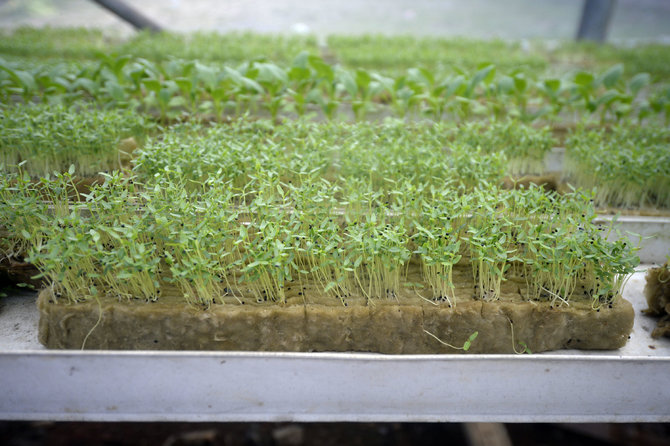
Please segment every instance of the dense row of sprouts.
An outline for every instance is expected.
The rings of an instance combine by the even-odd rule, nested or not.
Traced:
[[[71,173],[35,183],[19,175],[6,176],[0,189],[3,225],[12,236],[3,240],[4,255],[24,249],[59,293],[71,299],[86,299],[103,293],[121,298],[157,299],[166,286],[177,286],[190,303],[208,305],[231,298],[253,297],[259,301],[286,302],[287,287],[303,288],[307,282],[319,293],[339,298],[345,305],[350,296],[363,296],[369,303],[381,299],[396,299],[401,289],[411,289],[425,298],[455,304],[453,269],[470,264],[473,279],[470,297],[490,301],[501,299],[503,283],[509,280],[525,281],[526,299],[562,304],[587,300],[596,306],[616,300],[624,280],[638,262],[634,249],[623,241],[609,242],[601,234],[604,229],[593,224],[594,211],[590,196],[577,191],[563,195],[548,193],[537,187],[509,191],[486,183],[473,190],[450,186],[423,188],[403,181],[390,190],[354,189],[338,181],[331,182],[317,175],[304,177],[299,184],[286,183],[274,175],[252,177],[241,189],[232,181],[210,177],[196,186],[169,176],[155,176],[151,184],[116,173],[75,202],[67,198],[73,182]],[[420,264],[423,283],[408,283],[407,270],[412,262]]]

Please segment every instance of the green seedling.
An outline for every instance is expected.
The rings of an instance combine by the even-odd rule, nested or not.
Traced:
[[[440,339],[435,335],[431,333],[424,329],[423,331],[430,336],[436,340],[441,344],[449,347],[456,350],[460,350],[467,351],[470,349],[472,342],[476,339],[478,335],[477,331],[473,332],[461,347],[455,346],[444,341]]]
[[[659,207],[670,207],[670,197],[667,191],[670,161],[668,162],[670,138],[666,127],[621,125],[615,127],[609,132],[580,128],[567,140],[566,178],[577,186],[596,189],[596,206],[642,207],[651,205]]]
[[[54,172],[65,172],[72,164],[79,175],[91,177],[102,171],[109,171],[121,168],[124,159],[130,157],[131,153],[123,153],[123,140],[132,138],[139,143],[149,129],[149,123],[142,117],[129,112],[96,110],[91,108],[79,108],[41,104],[37,105],[12,107],[0,110],[0,117],[2,124],[0,128],[0,161],[7,170],[25,161],[21,169],[32,176],[44,176]],[[133,142],[125,145],[137,145]]]

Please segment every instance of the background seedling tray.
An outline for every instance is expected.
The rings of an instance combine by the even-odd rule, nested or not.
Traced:
[[[640,313],[646,306],[643,295],[644,272],[634,274],[623,293],[636,309],[635,327],[627,345],[620,350],[603,352],[568,351],[529,355],[421,355],[399,356],[374,354],[215,352],[78,351],[47,351],[37,342],[36,293],[24,293],[0,299],[0,419],[139,421],[436,421],[639,422],[670,421],[670,389],[658,381],[670,368],[670,340],[649,337],[656,321]]]
[[[623,211],[616,219],[616,225],[622,236],[628,237],[634,245],[640,244],[638,255],[642,263],[664,263],[667,255],[670,251],[670,216],[623,215]],[[545,168],[547,173],[560,174],[563,169],[565,153],[565,147],[554,147],[547,155],[545,159]],[[606,214],[602,213],[596,219],[594,223],[608,225],[615,218],[615,214]],[[616,235],[612,233],[609,239],[614,239]],[[636,234],[642,238],[636,236],[631,234]]]
[[[637,254],[642,263],[652,263],[663,264],[670,251],[670,217],[654,216],[648,216],[620,215],[616,217],[613,215],[600,215],[593,221],[597,224],[609,225],[612,220],[616,218],[615,227],[619,230],[622,237],[628,237],[630,241],[634,246],[640,243],[640,249]],[[616,233],[612,232],[609,239],[613,239],[617,237]]]

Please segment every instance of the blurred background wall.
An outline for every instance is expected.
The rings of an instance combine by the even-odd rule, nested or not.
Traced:
[[[176,31],[213,30],[222,31],[245,30],[272,33],[309,33],[318,35],[378,33],[513,39],[571,39],[575,36],[584,0],[319,0],[310,2],[299,0],[142,0],[131,4],[167,29]],[[0,0],[0,27],[33,26],[87,26],[108,28],[124,34],[132,31],[131,27],[89,0]],[[618,0],[610,26],[608,40],[613,42],[628,43],[643,41],[656,41],[670,43],[670,0]]]

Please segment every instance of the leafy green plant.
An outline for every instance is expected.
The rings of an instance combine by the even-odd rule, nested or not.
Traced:
[[[445,195],[436,201],[423,201],[421,205],[422,208],[417,220],[412,223],[417,232],[413,236],[417,247],[416,252],[422,260],[422,270],[424,278],[433,292],[433,299],[446,300],[451,305],[454,298],[453,268],[462,258],[461,249],[462,229],[465,225],[464,207],[461,201]]]
[[[272,119],[277,119],[278,115],[284,104],[288,81],[289,79],[286,71],[273,63],[256,63],[253,66],[255,80],[263,87],[263,92],[266,97],[263,101],[271,115]]]
[[[649,99],[649,105],[647,109],[647,107],[643,108],[643,116],[647,116],[649,110],[653,111],[659,115],[664,115],[664,124],[667,126],[670,122],[670,87],[666,87],[665,89],[657,92]]]
[[[533,73],[539,73],[545,69],[546,62],[541,55],[524,52],[520,45],[499,40],[476,41],[471,39],[404,36],[392,36],[372,35],[354,36],[332,35],[327,38],[327,46],[337,61],[349,68],[359,68],[383,71],[385,75],[395,75],[408,69],[419,66],[434,71],[454,67],[464,70],[473,70],[484,60],[489,61],[506,70],[521,67]]]
[[[508,172],[513,175],[532,174],[540,174],[544,172],[545,158],[550,150],[557,145],[557,141],[553,136],[549,127],[537,128],[513,120],[488,123],[475,122],[464,124],[452,130],[454,141],[466,144],[474,148],[480,147],[485,153],[493,153],[499,151],[504,152],[508,160]]]
[[[670,141],[666,127],[621,125],[612,128],[611,131],[579,129],[567,140],[566,177],[580,187],[592,188],[596,190],[596,206],[642,207],[651,205],[661,207],[670,207],[670,198],[667,191],[670,165],[668,145]]]
[[[118,53],[127,54],[157,62],[173,59],[196,60],[203,62],[225,62],[231,64],[237,64],[248,61],[264,59],[268,61],[282,64],[290,62],[294,56],[302,50],[314,54],[318,53],[317,39],[313,36],[309,36],[261,34],[248,32],[236,32],[223,34],[212,32],[200,32],[184,34],[166,32],[158,33],[139,33],[118,48]]]
[[[561,120],[566,117],[556,115],[567,110],[579,116],[599,114],[602,121],[636,117],[640,120],[649,120],[665,113],[662,95],[647,99],[647,90],[656,93],[662,86],[649,84],[650,76],[640,73],[624,83],[622,65],[617,65],[599,76],[583,70],[564,82],[553,78],[536,80],[517,70],[505,75],[491,62],[482,62],[473,73],[457,69],[435,73],[423,67],[408,68],[404,74],[392,77],[360,68],[353,71],[328,63],[317,55],[303,52],[288,66],[252,59],[233,66],[189,60],[172,59],[158,62],[123,54],[102,54],[95,60],[80,64],[66,63],[54,68],[52,64],[0,63],[0,95],[9,102],[49,101],[69,104],[81,99],[96,101],[99,106],[128,108],[156,114],[166,122],[189,117],[195,114],[213,114],[219,119],[225,119],[228,112],[239,116],[266,110],[275,120],[283,114],[296,113],[302,117],[315,104],[325,118],[334,119],[344,106],[350,106],[355,118],[361,120],[372,114],[394,112],[399,116],[415,119],[427,116],[436,121],[446,118],[466,121],[492,114],[498,119],[512,117],[525,121],[540,119]]]
[[[623,76],[630,79],[637,73],[649,73],[655,80],[667,78],[669,73],[666,61],[670,55],[670,51],[667,45],[656,43],[641,43],[630,46],[626,46],[610,44],[598,44],[584,41],[580,42],[565,42],[551,51],[554,64],[558,67],[566,67],[568,71],[577,69],[598,71],[606,69],[614,65],[623,64],[628,71]]]
[[[91,108],[80,109],[58,105],[43,105],[19,106],[0,109],[0,161],[6,170],[13,170],[22,162],[22,170],[32,176],[48,175],[53,172],[65,172],[72,164],[80,175],[91,177],[96,175],[99,171],[108,171],[120,168],[122,160],[131,154],[121,152],[123,148],[122,140],[130,138],[140,141],[148,130],[148,123],[143,117],[129,112],[96,110]],[[127,143],[129,147],[136,144]]]
[[[88,55],[85,45],[76,50],[86,61],[41,62],[9,56],[0,63],[0,162],[7,174],[0,183],[0,247],[4,257],[29,256],[60,297],[75,301],[97,298],[103,294],[125,299],[156,300],[165,292],[181,294],[190,304],[203,307],[230,302],[270,304],[309,302],[322,294],[345,305],[354,300],[375,304],[417,293],[437,305],[456,305],[465,297],[455,284],[454,271],[472,271],[466,299],[494,300],[503,298],[511,280],[527,299],[559,306],[586,301],[596,309],[614,302],[637,261],[634,247],[601,237],[606,230],[593,225],[594,204],[669,206],[668,132],[651,124],[668,117],[668,94],[656,77],[622,68],[582,67],[578,73],[539,75],[546,63],[502,41],[479,47],[470,41],[454,45],[439,39],[331,38],[333,57],[320,57],[312,38],[269,42],[268,37],[199,35],[185,36],[143,34],[106,54]],[[567,142],[570,181],[596,192],[547,193],[536,187],[502,190],[499,186],[505,174],[541,173],[545,154],[556,144],[549,127],[538,127],[538,118],[559,124],[581,118],[623,122],[619,126],[596,131],[579,128]],[[125,137],[141,138],[151,128],[149,114],[167,127],[133,155],[133,172],[120,172],[119,143]],[[104,180],[83,195],[76,192],[75,176],[101,172]],[[358,62],[345,54],[351,42],[361,43]],[[35,37],[27,36],[28,46],[40,47]],[[380,123],[365,120],[390,115]],[[635,119],[643,126],[625,125]],[[600,183],[590,182],[596,171]]]
[[[447,132],[445,126],[407,125],[396,120],[380,124],[368,123],[336,123],[325,125],[301,121],[289,122],[274,127],[267,120],[248,123],[243,120],[235,120],[229,124],[212,126],[208,128],[190,124],[176,127],[159,138],[149,141],[144,148],[138,151],[135,161],[135,172],[143,178],[166,174],[180,175],[190,180],[201,181],[210,177],[222,178],[241,188],[255,175],[271,172],[283,181],[299,184],[306,175],[319,173],[329,180],[338,180],[355,185],[364,185],[384,194],[396,185],[395,178],[412,178],[413,182],[436,185],[448,183],[458,184],[465,190],[470,190],[482,182],[501,182],[506,169],[506,158],[501,152],[481,153],[461,144],[451,144],[447,149],[441,135]]]
[[[56,58],[81,59],[94,58],[99,52],[104,51],[111,45],[118,44],[121,39],[106,35],[100,30],[88,28],[54,28],[48,27],[34,28],[23,26],[14,29],[10,32],[4,32],[0,44],[0,54],[4,54],[36,58]]]
[[[638,260],[632,247],[621,241],[609,243],[591,222],[594,212],[588,194],[546,195],[538,188],[506,191],[491,187],[460,195],[452,188],[431,188],[432,198],[416,199],[421,196],[406,186],[393,203],[385,204],[383,195],[370,191],[363,193],[365,207],[351,206],[353,193],[312,176],[296,186],[280,181],[277,175],[258,172],[242,190],[218,179],[208,179],[189,189],[183,179],[155,178],[153,183],[140,184],[136,178],[113,174],[79,201],[69,202],[67,188],[72,182],[72,172],[36,184],[13,177],[1,186],[5,207],[20,202],[27,207],[22,215],[13,214],[2,222],[10,250],[27,250],[30,259],[53,285],[57,296],[75,300],[96,298],[103,293],[121,298],[158,299],[169,286],[175,286],[190,304],[207,306],[236,298],[242,303],[252,297],[259,302],[285,302],[296,297],[308,301],[304,285],[311,283],[313,292],[329,294],[346,303],[351,295],[364,297],[372,306],[380,299],[397,299],[407,286],[405,276],[413,256],[418,256],[426,286],[435,301],[458,306],[450,271],[463,262],[473,270],[472,290],[478,299],[500,299],[504,282],[514,277],[526,277],[528,298],[560,305],[584,299],[596,308],[613,303]],[[439,206],[431,204],[439,198],[453,197]]]
[[[1,176],[0,183],[0,234],[0,259],[24,259],[32,245],[40,247],[45,239],[39,229],[50,221],[52,217],[44,206],[41,206],[42,197],[40,193],[39,185],[34,183],[26,172],[17,172]],[[49,197],[56,212],[67,209],[68,193],[62,193],[66,188],[61,185],[61,189],[52,188]]]
[[[3,90],[7,90],[4,95],[7,99],[10,94],[20,94],[24,102],[30,102],[33,97],[37,92],[37,84],[34,75],[29,71],[13,68],[0,59],[0,70],[7,74],[9,79],[3,81]]]

